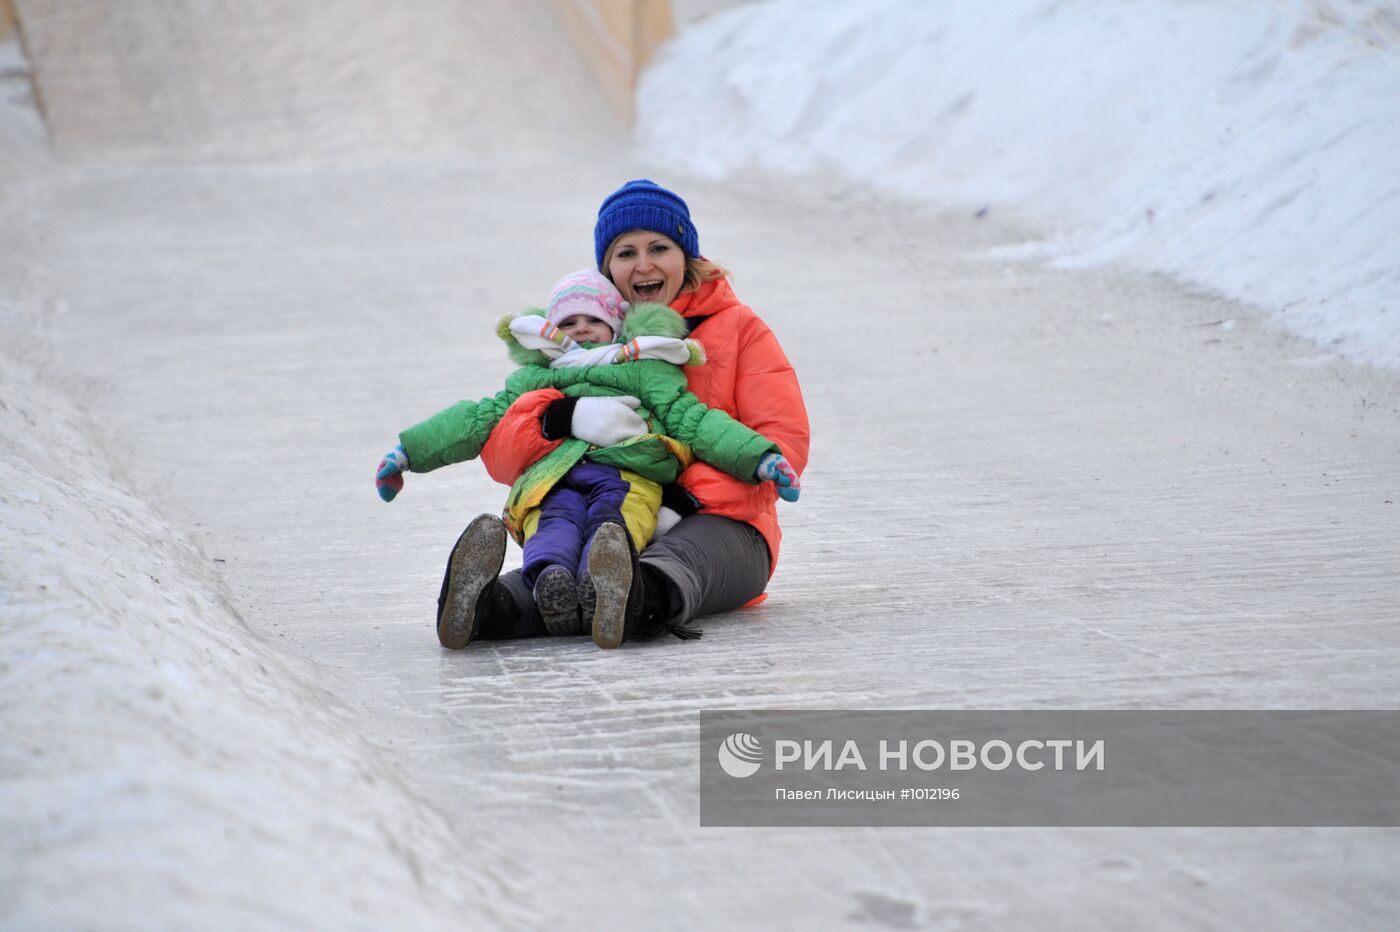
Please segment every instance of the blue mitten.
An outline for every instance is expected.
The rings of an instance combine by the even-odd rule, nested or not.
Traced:
[[[379,495],[385,502],[390,502],[402,490],[404,483],[402,473],[409,468],[409,459],[403,447],[400,443],[382,458],[377,468],[375,485]]]
[[[801,486],[799,476],[782,454],[769,452],[760,459],[755,476],[760,481],[773,481],[778,487],[778,495],[786,501],[795,502],[799,499]]]

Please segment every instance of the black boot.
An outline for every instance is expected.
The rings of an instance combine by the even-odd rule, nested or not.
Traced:
[[[446,569],[438,603],[437,628],[440,644],[449,649],[461,649],[493,622],[495,616],[503,612],[510,597],[497,581],[503,562],[506,545],[506,529],[495,515],[483,514],[472,520],[454,546]]]
[[[668,582],[663,574],[645,564],[638,563],[634,574],[632,591],[629,595],[627,631],[627,639],[650,640],[664,633],[669,633],[682,640],[701,639],[703,632],[695,623],[675,622],[670,619],[673,613]]]
[[[532,594],[544,624],[550,635],[555,636],[577,635],[581,633],[579,593],[572,574],[563,566],[554,564],[545,568],[536,579]]]

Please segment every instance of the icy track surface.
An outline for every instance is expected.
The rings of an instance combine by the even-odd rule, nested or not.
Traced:
[[[1247,308],[1115,269],[1060,270],[989,253],[1020,235],[997,219],[943,218],[865,194],[755,182],[704,183],[631,158],[578,91],[567,150],[493,136],[453,161],[344,157],[333,164],[205,160],[197,124],[177,159],[101,144],[63,161],[43,156],[28,121],[5,137],[19,153],[0,178],[0,927],[12,928],[1161,928],[1389,928],[1399,908],[1400,833],[1393,830],[700,830],[698,826],[697,710],[714,708],[1392,708],[1400,639],[1395,593],[1400,388],[1393,373],[1357,367],[1272,329]],[[493,392],[510,367],[491,330],[500,313],[539,301],[560,273],[587,264],[598,197],[643,172],[680,188],[694,207],[707,253],[736,269],[736,288],[776,329],[803,379],[815,435],[802,501],[784,512],[785,546],[769,600],[757,609],[708,620],[705,639],[598,650],[582,639],[438,649],[430,624],[443,559],[465,520],[504,501],[477,464],[417,477],[391,506],[374,497],[371,467],[398,429],[455,400]],[[150,4],[131,4],[125,37],[162,24]],[[337,140],[369,133],[353,112],[317,114],[348,121]],[[577,69],[556,87],[587,88]]]
[[[689,29],[650,68],[640,92],[638,139],[654,158],[719,179],[760,168],[799,178],[822,172],[897,196],[1014,214],[1040,233],[1003,254],[1049,258],[1068,268],[1122,262],[1171,275],[1270,312],[1288,329],[1358,361],[1400,368],[1400,81],[1400,11],[1394,3],[1354,0],[1282,0],[1272,3],[1147,0],[1129,5],[1084,2],[879,0],[861,5],[832,0],[778,0],[740,6]]]
[[[452,911],[469,907],[500,923],[525,916],[492,871],[447,879],[433,866],[454,859],[469,818],[423,801],[393,761],[374,752],[342,705],[240,618],[212,564],[183,534],[111,480],[86,419],[28,367],[7,354],[0,356],[0,508],[0,601],[5,635],[0,706],[8,735],[0,749],[5,861],[1,915],[7,928],[204,928],[229,924],[292,928],[431,927]],[[508,864],[498,845],[477,838],[480,857]]]
[[[500,172],[283,172],[225,169],[58,174],[24,190],[19,214],[44,246],[33,262],[61,300],[36,304],[51,342],[38,385],[5,360],[4,377],[5,799],[5,917],[19,925],[190,926],[387,926],[830,926],[870,915],[971,928],[1116,927],[1129,914],[1148,924],[1382,927],[1397,907],[1395,831],[1211,830],[700,831],[695,713],[701,708],[1070,707],[1389,707],[1400,650],[1394,592],[1396,384],[1271,335],[1239,309],[1136,280],[964,261],[958,241],[976,234],[872,202],[827,207],[690,183],[715,254],[741,259],[740,288],[779,330],[805,381],[817,442],[768,603],[709,623],[705,639],[599,651],[582,639],[439,650],[430,626],[441,562],[464,521],[502,499],[477,466],[415,477],[392,507],[377,501],[368,475],[394,430],[458,397],[490,392],[509,368],[490,331],[498,310],[520,305],[586,252],[588,206],[622,169],[592,174],[560,166],[556,189],[526,191]],[[831,333],[849,325],[852,311],[874,331],[905,333],[900,349],[846,343],[839,380],[830,376]],[[881,245],[865,280],[838,275],[847,238]],[[103,451],[155,512],[105,477]],[[871,301],[869,281],[896,282],[897,296]],[[474,234],[460,222],[468,215],[501,218]],[[502,241],[534,244],[475,262]],[[55,398],[58,387],[78,399],[81,416]]]

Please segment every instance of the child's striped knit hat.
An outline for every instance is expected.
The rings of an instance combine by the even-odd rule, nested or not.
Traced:
[[[600,319],[609,325],[615,338],[619,335],[628,305],[614,284],[599,272],[589,269],[568,274],[553,287],[546,311],[546,320],[555,325],[575,315],[587,315]]]

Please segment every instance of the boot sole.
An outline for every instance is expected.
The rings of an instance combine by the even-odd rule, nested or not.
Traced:
[[[590,578],[596,594],[595,608],[591,624],[592,639],[600,648],[615,649],[622,643],[625,631],[626,608],[632,580],[632,559],[625,529],[619,524],[604,524],[595,533],[589,548],[588,569]]]
[[[580,635],[582,628],[579,615],[578,595],[574,579],[566,572],[550,572],[546,571],[537,580],[533,594],[544,624],[551,636]]]
[[[474,635],[478,599],[487,585],[499,576],[506,549],[506,531],[499,518],[485,513],[473,520],[464,531],[454,546],[450,559],[450,577],[442,614],[438,621],[438,637],[443,647],[455,650],[465,647]]]

